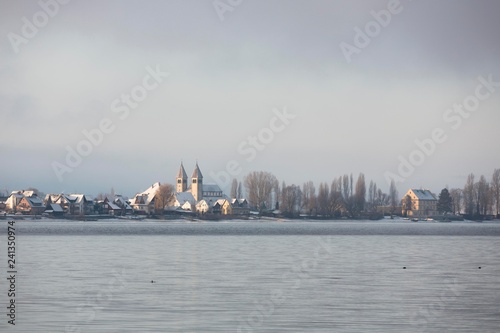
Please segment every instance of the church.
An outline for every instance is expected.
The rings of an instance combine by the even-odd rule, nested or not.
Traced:
[[[176,177],[175,186],[174,201],[164,210],[172,211],[188,211],[202,214],[211,213],[225,215],[248,215],[250,212],[247,200],[242,198],[238,199],[234,198],[230,200],[223,192],[221,188],[216,184],[205,184],[202,173],[197,162],[190,180],[188,177],[182,162]],[[161,185],[158,181],[145,191],[141,193],[136,194],[134,198],[130,201],[130,205],[135,213],[149,215],[154,213],[155,209],[155,200],[157,192]]]
[[[202,201],[205,201],[210,204],[222,199],[227,199],[222,190],[217,184],[205,184],[203,180],[203,175],[197,162],[191,177],[191,182],[188,184],[188,177],[182,162],[181,164],[176,179],[176,205],[183,206],[188,201],[194,205]]]

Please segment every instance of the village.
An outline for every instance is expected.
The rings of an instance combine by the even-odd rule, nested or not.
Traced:
[[[175,185],[155,183],[130,199],[118,194],[101,195],[96,198],[85,194],[51,194],[41,195],[33,189],[12,191],[8,196],[0,196],[0,219],[14,218],[19,219],[40,218],[44,217],[58,219],[83,220],[91,220],[115,218],[137,220],[148,218],[166,219],[195,218],[211,220],[228,219],[242,219],[257,218],[261,216],[313,219],[380,219],[386,217],[392,218],[397,216],[415,221],[422,220],[438,220],[442,221],[463,220],[463,216],[451,197],[447,189],[443,189],[439,197],[427,189],[409,189],[401,199],[393,200],[392,206],[389,202],[376,206],[369,214],[366,209],[355,215],[343,210],[341,214],[326,214],[316,209],[315,213],[304,204],[292,203],[292,214],[284,208],[286,201],[284,195],[281,199],[283,208],[280,210],[280,199],[275,196],[275,203],[262,208],[243,197],[241,189],[236,193],[232,191],[233,197],[228,197],[217,184],[205,184],[202,172],[197,162],[190,179],[182,163],[175,178]],[[162,189],[165,185],[172,187],[165,202],[161,203]],[[483,215],[482,219],[498,219],[498,214]],[[293,186],[286,189],[297,187]]]
[[[20,190],[12,191],[9,196],[0,196],[0,218],[13,217],[19,218],[28,217],[38,217],[63,218],[81,220],[88,220],[108,218],[122,218],[139,219],[143,217],[152,217],[165,216],[173,218],[196,216],[211,218],[223,216],[227,218],[235,217],[240,218],[247,218],[250,214],[250,208],[247,200],[243,198],[228,198],[217,184],[204,184],[202,173],[197,163],[193,172],[190,184],[182,162],[176,178],[176,187],[172,197],[168,204],[159,211],[157,201],[161,182],[156,182],[144,191],[136,194],[133,198],[129,199],[121,195],[115,195],[103,198],[94,198],[85,194],[47,194],[42,198],[33,190]]]

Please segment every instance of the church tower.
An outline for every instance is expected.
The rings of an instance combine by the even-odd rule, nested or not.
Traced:
[[[187,191],[187,185],[188,177],[181,161],[181,165],[177,176],[176,183],[176,192],[183,192]]]
[[[196,163],[196,167],[192,175],[192,180],[191,191],[193,196],[197,202],[203,199],[203,176],[200,169],[199,168],[198,163]]]

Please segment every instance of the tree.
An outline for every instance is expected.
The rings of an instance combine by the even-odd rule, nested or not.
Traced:
[[[242,186],[241,182],[238,182],[237,197],[238,198],[243,198],[242,187]]]
[[[404,211],[404,215],[407,216],[408,216],[408,212],[412,210],[412,200],[410,196],[408,195],[407,195],[403,198],[402,203],[402,207]]]
[[[353,178],[352,173],[350,176],[346,174],[342,177],[342,194],[344,202],[344,208],[348,215],[352,217],[356,215],[356,207],[355,200],[353,194]]]
[[[395,185],[395,183],[393,179],[391,179],[389,194],[391,210],[391,214],[394,214],[398,203],[399,201],[399,196],[398,191]]]
[[[344,202],[341,191],[341,182],[338,180],[334,180],[332,183],[330,192],[329,201],[329,210],[331,215],[338,217],[340,217],[344,208]]]
[[[354,201],[355,207],[355,211],[358,213],[363,212],[365,208],[366,196],[366,189],[365,178],[363,173],[360,173],[357,180],[355,187]]]
[[[261,172],[253,172],[249,174],[245,177],[245,185],[247,189],[248,194],[248,198],[251,206],[257,209],[262,213],[266,209],[272,208],[272,196],[273,192],[277,193],[277,188],[279,185],[278,181],[274,175],[268,172],[259,171]]]
[[[446,214],[447,213],[451,213],[452,211],[452,198],[447,188],[444,188],[440,193],[438,199],[437,208],[438,212]]]
[[[461,212],[462,204],[462,200],[463,196],[462,193],[462,189],[456,188],[449,190],[452,201],[452,213],[454,214],[458,214]]]
[[[464,204],[465,214],[469,215],[473,215],[474,213],[475,199],[475,194],[474,181],[475,177],[473,173],[472,173],[468,175],[466,183],[463,190],[463,198]]]
[[[493,174],[490,186],[491,188],[492,196],[494,203],[497,218],[499,217],[500,211],[500,169],[495,169],[493,173]]]
[[[163,214],[165,207],[167,207],[172,201],[174,197],[175,190],[173,185],[171,184],[161,184],[157,190],[155,198],[155,209],[157,213],[161,213]]]
[[[303,208],[307,211],[309,215],[312,215],[314,210],[316,209],[316,190],[313,181],[309,181],[303,184],[302,195],[302,202]]]
[[[368,192],[368,200],[369,210],[372,212],[376,210],[375,200],[377,191],[377,184],[372,181],[370,181]]]
[[[231,187],[231,191],[230,194],[231,198],[238,198],[237,194],[238,190],[238,183],[237,179],[233,178]]]
[[[281,209],[284,214],[292,217],[297,214],[301,206],[302,194],[299,186],[293,185],[285,187],[281,190],[282,200]]]
[[[324,217],[324,216],[328,216],[330,215],[329,204],[329,187],[324,183],[320,183],[317,199],[317,205],[318,213]]]
[[[478,215],[487,215],[490,210],[491,206],[491,194],[488,182],[487,182],[485,177],[481,174],[479,181],[475,185],[477,201],[476,204],[476,211]]]

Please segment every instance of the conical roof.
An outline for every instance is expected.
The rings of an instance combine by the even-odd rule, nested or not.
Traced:
[[[193,170],[192,178],[203,179],[203,176],[200,169],[198,165],[198,163],[196,163],[196,166],[194,172]]]
[[[177,178],[186,179],[188,178],[187,174],[184,168],[182,162],[178,173]]]

